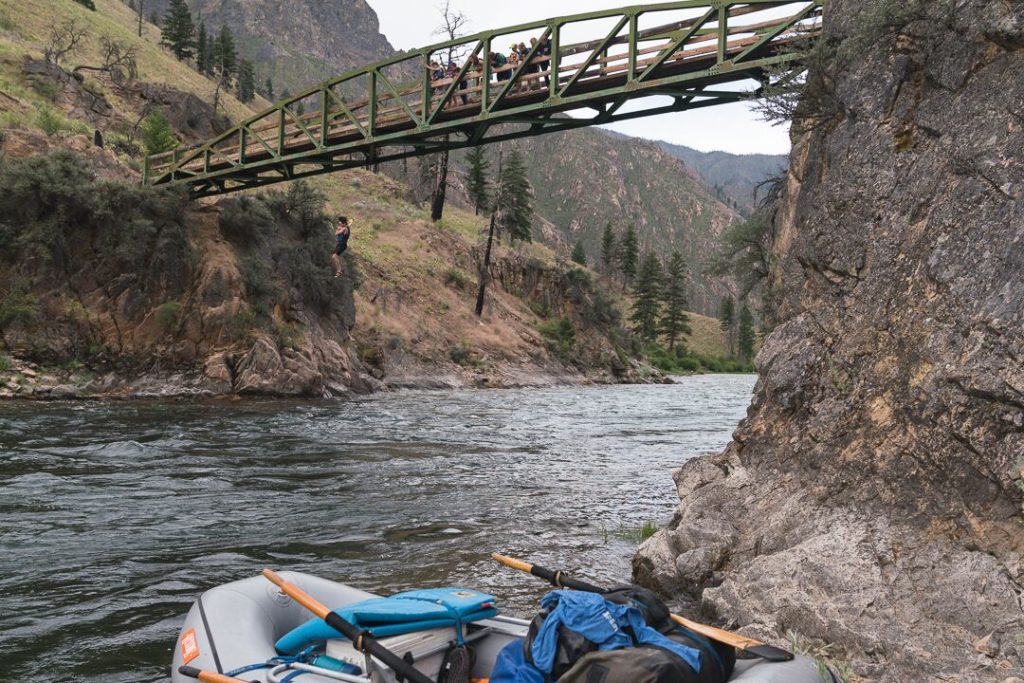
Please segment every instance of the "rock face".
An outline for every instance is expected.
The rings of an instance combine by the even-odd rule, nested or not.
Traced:
[[[790,631],[835,645],[858,674],[878,681],[1000,681],[1024,674],[1022,475],[1024,471],[1024,6],[1019,2],[960,0],[942,20],[916,21],[912,12],[946,3],[907,3],[907,15],[895,31],[857,37],[888,2],[832,1],[826,29],[836,44],[867,46],[835,79],[840,117],[797,138],[776,231],[773,285],[780,295],[779,325],[766,341],[758,360],[761,378],[747,418],[724,453],[688,462],[675,476],[682,504],[672,524],[643,546],[634,563],[638,579],[668,591],[700,595],[707,611],[765,637],[778,638]]]
[[[261,78],[271,75],[279,93],[286,85],[293,92],[356,67],[373,63],[394,54],[394,49],[380,32],[379,21],[375,12],[364,0],[342,0],[334,2],[323,2],[319,0],[300,0],[288,4],[286,13],[275,0],[189,0],[193,16],[202,16],[211,32],[217,32],[221,25],[227,25],[239,37],[242,55],[252,60],[259,66]],[[167,0],[158,0],[153,6],[162,15],[168,4]]]

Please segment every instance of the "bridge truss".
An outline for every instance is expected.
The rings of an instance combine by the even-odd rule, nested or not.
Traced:
[[[383,162],[518,138],[739,101],[753,94],[734,87],[749,79],[765,84],[773,72],[790,67],[800,58],[799,48],[820,34],[825,1],[730,0],[688,0],[567,16],[487,32],[409,52],[335,78],[282,101],[204,144],[145,158],[144,183],[187,185],[196,197],[210,196]],[[528,54],[518,65],[494,66],[489,55],[507,51],[510,44],[526,44]],[[437,80],[429,64],[458,60],[458,75]]]

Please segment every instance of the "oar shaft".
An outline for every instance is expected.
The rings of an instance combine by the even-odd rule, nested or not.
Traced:
[[[696,631],[706,636],[722,642],[726,642],[742,649],[763,644],[759,641],[744,637],[715,627],[694,622],[678,615],[672,614],[671,618],[677,624],[692,631]],[[746,643],[741,648],[740,643]]]
[[[240,679],[227,676],[218,673],[203,671],[197,668],[188,666],[181,666],[178,670],[182,675],[199,680],[204,683],[247,683]]]
[[[297,586],[287,581],[271,570],[263,569],[263,576],[279,587],[286,594],[314,614],[323,619],[327,624],[352,641],[358,650],[367,652],[381,661],[396,673],[415,683],[434,683],[431,679],[407,662],[383,646],[375,639],[320,603]]]
[[[562,572],[531,564],[493,552],[492,559],[511,568],[531,574],[546,581],[559,588],[567,588],[583,592],[602,593],[606,592],[603,588],[563,575]]]

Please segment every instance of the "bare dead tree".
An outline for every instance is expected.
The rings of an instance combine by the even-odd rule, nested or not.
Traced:
[[[452,0],[445,0],[445,4],[437,8],[442,17],[442,23],[434,32],[434,34],[445,38],[449,41],[454,41],[466,34],[466,27],[468,23],[468,19],[464,13],[457,9],[453,8]],[[447,62],[459,60],[464,54],[465,50],[464,46],[453,45],[447,49]]]
[[[89,71],[109,73],[114,81],[118,83],[122,82],[126,77],[133,80],[138,79],[137,48],[113,39],[104,35],[100,40],[102,61],[100,66],[84,65],[77,66],[72,72],[77,74],[82,71]]]
[[[76,20],[72,18],[59,25],[52,28],[47,45],[44,49],[44,58],[46,62],[59,66],[63,60],[77,49],[86,34],[86,29],[78,24]]]
[[[431,217],[434,222],[440,221],[445,207],[447,190],[449,186],[449,153],[447,150],[437,155],[435,182],[431,200]],[[464,13],[454,8],[451,0],[445,0],[444,5],[438,8],[442,16],[442,24],[434,33],[444,36],[450,41],[454,41],[466,34],[465,30],[468,20]],[[463,57],[463,48],[457,45],[451,45],[447,50],[448,55],[447,64]],[[444,142],[448,141],[447,134]]]

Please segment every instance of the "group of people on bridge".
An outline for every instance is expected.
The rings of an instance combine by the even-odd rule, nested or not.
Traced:
[[[550,86],[550,74],[546,74],[550,67],[552,47],[550,39],[545,36],[539,39],[532,37],[530,47],[523,42],[510,44],[508,55],[498,52],[491,52],[488,57],[493,78],[498,82],[508,81],[533,52],[534,56],[527,65],[526,74],[544,74],[544,87]],[[458,95],[463,105],[467,105],[474,94],[479,93],[484,71],[484,62],[478,54],[474,53],[469,59],[465,77],[459,83],[459,91],[469,91]],[[427,67],[433,86],[433,96],[443,95],[450,83],[458,79],[462,69],[455,60],[450,60],[447,67],[437,60],[432,60]],[[540,77],[526,80],[519,88],[529,90],[540,89]]]

